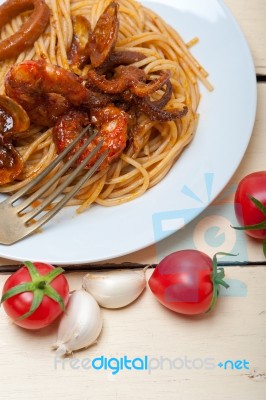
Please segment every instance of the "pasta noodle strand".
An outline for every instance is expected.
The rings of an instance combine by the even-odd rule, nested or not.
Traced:
[[[118,0],[120,27],[116,50],[126,49],[143,53],[147,57],[133,65],[143,69],[149,77],[154,77],[161,71],[170,70],[173,94],[165,109],[181,108],[187,105],[189,112],[181,119],[164,123],[149,120],[144,114],[138,116],[134,134],[120,158],[105,171],[99,171],[83,186],[69,204],[78,206],[78,212],[82,212],[94,203],[106,206],[114,206],[134,199],[161,181],[177,160],[180,154],[193,138],[196,130],[198,119],[197,109],[200,99],[198,81],[202,82],[208,90],[214,89],[207,79],[208,74],[190,52],[190,47],[198,42],[198,38],[193,38],[186,44],[178,33],[157,15],[134,0]],[[0,63],[0,91],[4,94],[4,78],[11,65],[29,59],[45,58],[47,62],[59,65],[70,71],[67,55],[73,36],[73,16],[82,15],[89,19],[93,28],[102,13],[111,0],[46,0],[51,12],[50,23],[41,37],[35,42],[34,46],[18,56],[16,60],[7,60]],[[24,186],[40,171],[56,157],[56,149],[52,137],[52,130],[32,126],[29,131],[16,140],[16,147],[21,152],[25,165],[25,170],[17,181],[0,187],[1,192],[10,193]],[[1,41],[18,30],[30,13],[25,13],[4,26],[0,35]],[[153,100],[157,100],[164,94],[162,89],[153,95]],[[81,76],[85,76],[88,67],[84,67]],[[67,177],[61,177],[54,187]],[[72,188],[68,186],[66,193]]]

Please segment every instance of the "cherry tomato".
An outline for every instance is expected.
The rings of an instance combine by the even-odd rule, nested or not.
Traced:
[[[224,269],[217,270],[217,261],[215,255],[213,260],[207,255],[202,252],[195,250],[181,250],[173,253],[164,258],[156,267],[148,282],[150,289],[158,300],[166,307],[178,313],[190,315],[201,314],[211,310],[215,305],[219,292],[219,284],[227,288],[230,287],[223,281],[224,275]]]
[[[255,172],[248,175],[241,180],[236,190],[234,204],[236,216],[239,223],[243,227],[235,228],[245,230],[246,233],[252,237],[259,239],[266,239],[266,171],[258,171],[260,172]]]
[[[31,329],[39,329],[49,325],[63,312],[67,303],[69,295],[69,288],[67,280],[63,274],[63,268],[56,268],[49,264],[38,262],[33,263],[25,261],[25,265],[9,277],[4,284],[1,302],[8,316],[18,325],[24,328]]]

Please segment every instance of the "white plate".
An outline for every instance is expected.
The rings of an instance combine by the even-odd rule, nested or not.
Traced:
[[[141,249],[157,241],[198,215],[217,195],[225,186],[237,168],[245,152],[252,132],[256,108],[256,84],[254,67],[248,46],[236,22],[221,0],[146,0],[142,2],[159,14],[188,41],[197,35],[201,40],[192,50],[193,54],[210,73],[210,79],[216,89],[211,94],[201,87],[202,97],[199,111],[201,115],[196,137],[164,180],[141,197],[129,203],[110,208],[95,206],[81,215],[76,215],[74,208],[66,209],[43,228],[43,232],[32,236],[10,246],[0,246],[0,256],[16,260],[37,260],[60,264],[82,263],[109,259]],[[183,219],[172,220],[173,227],[164,234],[162,229],[163,217],[169,212],[179,214],[179,210],[190,210]],[[204,207],[198,208],[192,212],[191,203],[184,194],[184,188],[191,189],[199,199],[203,199]],[[206,194],[205,179],[212,177],[212,192]]]

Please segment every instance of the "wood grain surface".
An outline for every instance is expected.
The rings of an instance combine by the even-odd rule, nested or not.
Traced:
[[[226,268],[226,275],[231,285],[229,293],[223,292],[214,313],[194,318],[178,316],[162,307],[147,289],[139,299],[127,308],[119,310],[103,310],[104,328],[97,344],[86,350],[78,352],[64,363],[56,358],[50,347],[56,338],[57,323],[37,333],[29,332],[19,328],[10,322],[1,307],[0,312],[0,400],[62,399],[67,400],[134,400],[138,399],[149,400],[165,399],[170,400],[237,400],[266,400],[266,267],[253,266],[242,268]],[[258,106],[255,126],[249,146],[241,164],[220,197],[216,199],[212,206],[223,210],[232,204],[235,186],[244,175],[257,170],[266,170],[266,83],[258,82]],[[244,32],[253,56],[257,74],[266,76],[266,52],[265,48],[266,26],[266,1],[226,0],[227,4]],[[89,367],[89,361],[102,356],[109,359],[123,357],[148,359],[150,370],[122,370],[115,374],[110,370],[95,370]],[[113,260],[117,262],[127,261],[145,263],[156,263],[163,255],[177,249],[177,242],[167,238],[160,246],[151,246],[141,251]],[[260,243],[242,236],[234,240],[246,251],[245,256],[250,260],[263,260],[263,255]],[[80,288],[83,273],[68,273],[71,289]],[[183,229],[183,237],[190,237],[190,227]],[[8,276],[0,274],[0,289]],[[13,263],[9,260],[0,259],[1,264]],[[240,363],[230,364],[229,360]],[[242,366],[238,370],[235,365]]]

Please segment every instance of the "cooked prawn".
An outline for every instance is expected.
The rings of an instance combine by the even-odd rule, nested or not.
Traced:
[[[57,152],[60,153],[71,143],[84,127],[90,124],[93,128],[98,130],[98,135],[85,150],[77,161],[79,164],[86,156],[99,142],[103,140],[103,145],[97,155],[91,160],[87,166],[87,168],[91,167],[95,162],[100,153],[104,153],[108,149],[108,156],[101,166],[101,170],[105,168],[116,159],[120,156],[126,145],[127,139],[127,134],[128,116],[126,112],[112,105],[106,107],[92,110],[89,117],[88,112],[84,111],[72,110],[59,119],[53,129],[53,138],[57,148]],[[83,145],[87,137],[83,137],[69,156],[70,157]]]
[[[73,73],[66,70],[58,66],[49,64],[42,60],[38,61],[25,61],[10,68],[5,79],[5,86],[6,94],[22,106],[27,112],[32,123],[45,126],[54,126],[59,116],[63,115],[74,106],[78,106],[82,105],[91,107],[109,103],[109,97],[92,91],[84,86],[82,79]]]

